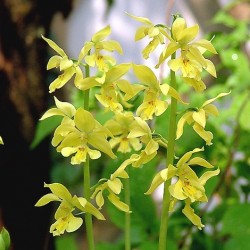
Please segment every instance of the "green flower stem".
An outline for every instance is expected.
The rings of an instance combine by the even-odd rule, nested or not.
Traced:
[[[167,244],[168,222],[169,216],[170,198],[169,187],[171,184],[171,178],[164,183],[164,190],[162,207],[161,218],[160,230],[159,237],[159,250],[167,250]],[[177,101],[175,98],[171,97],[170,118],[169,122],[168,141],[167,156],[166,163],[166,167],[170,166],[169,165],[169,164],[173,164],[175,152],[176,125],[177,105]],[[175,72],[174,73],[171,69],[170,74],[171,82],[171,86],[175,89],[177,89]],[[175,59],[175,54],[176,53],[172,54],[171,59]]]
[[[92,215],[89,213],[85,213],[85,218],[86,232],[87,236],[88,248],[89,250],[93,250],[95,249],[94,242],[93,228],[92,221]],[[90,176],[89,161],[89,157],[87,157],[86,160],[86,162],[84,166],[84,196],[89,202],[90,198]]]
[[[85,213],[85,218],[86,232],[87,236],[88,248],[89,250],[93,250],[95,249],[94,240],[93,228],[92,219],[92,215],[89,213]],[[84,180],[84,196],[87,201],[90,201],[90,195],[91,197],[90,188],[90,169],[89,158],[87,155],[86,160],[86,161],[83,168]],[[89,90],[85,90],[84,93],[84,109],[87,110],[89,109]],[[88,64],[85,68],[85,76],[88,77],[89,75],[89,68]]]
[[[130,250],[131,248],[131,237],[130,239],[131,232],[130,228],[131,224],[131,220],[130,213],[128,212],[126,213],[125,214],[125,250]],[[129,178],[125,179],[124,180],[124,186],[125,198],[125,202],[130,208],[130,182]],[[129,172],[128,173],[129,175]]]

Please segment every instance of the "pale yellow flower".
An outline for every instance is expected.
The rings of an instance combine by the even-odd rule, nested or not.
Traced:
[[[144,120],[149,120],[153,119],[153,115],[159,116],[165,112],[168,106],[168,101],[167,103],[166,96],[168,95],[173,97],[179,101],[183,103],[180,96],[177,91],[176,91],[166,83],[162,84],[161,85],[159,81],[152,70],[148,67],[144,65],[139,65],[133,64],[133,69],[136,76],[140,80],[140,84],[144,86],[144,98],[142,104],[137,108],[136,114]]]
[[[175,183],[171,184],[169,188],[169,192],[173,198],[171,208],[170,206],[171,211],[172,211],[177,200],[184,200],[186,205],[184,209],[182,210],[189,220],[200,229],[204,226],[201,222],[201,219],[195,214],[193,209],[190,206],[190,204],[196,201],[203,202],[207,202],[207,197],[205,193],[205,185],[208,179],[219,174],[220,170],[207,171],[203,173],[201,177],[199,178],[194,171],[190,166],[201,166],[209,169],[215,167],[202,158],[198,157],[191,158],[193,154],[205,150],[197,148],[184,154],[179,160],[176,165],[176,167],[171,164],[166,168],[157,173],[153,180],[149,189],[145,194],[151,194],[163,183],[168,180],[173,178],[174,176],[178,177]]]
[[[154,25],[148,18],[135,16],[127,13],[129,16],[138,21],[144,24],[142,25],[144,26],[139,27],[136,32],[135,37],[135,41],[141,40],[147,36],[151,39],[147,46],[143,49],[142,53],[144,58],[147,59],[149,58],[149,54],[153,52],[160,44],[164,44],[164,42],[165,36],[170,38],[166,31],[166,27],[163,25]]]
[[[105,40],[107,36],[111,34],[111,29],[109,25],[108,25],[94,34],[91,39],[91,41],[86,42],[79,55],[78,61],[80,61],[84,58],[85,61],[89,66],[94,67],[96,66],[98,70],[101,74],[102,76],[104,75],[103,79],[98,77],[100,82],[101,81],[105,79],[105,71],[106,72],[116,64],[116,60],[112,56],[104,54],[103,51],[110,52],[116,51],[120,54],[124,53],[120,45],[117,41],[113,40]],[[90,50],[94,50],[93,54]]]
[[[4,144],[2,137],[0,135],[0,144],[4,145],[2,144]]]
[[[132,112],[124,112],[120,113],[116,113],[114,118],[107,121],[103,126],[107,127],[114,137],[109,140],[110,143],[112,148],[118,147],[117,150],[123,153],[127,153],[129,152],[133,149],[137,151],[141,149],[142,145],[139,139],[140,138],[128,138],[128,135],[132,129],[134,124],[134,116]]]
[[[116,158],[107,139],[109,137],[113,137],[109,130],[96,121],[91,113],[81,108],[76,109],[72,104],[65,102],[61,102],[55,98],[57,108],[53,108],[49,110],[43,115],[41,119],[45,119],[52,116],[56,115],[63,116],[62,122],[56,129],[52,140],[52,144],[63,156],[67,157],[74,154],[71,159],[71,165],[79,164],[86,161],[87,155],[92,159],[96,159],[100,157],[102,152],[108,155],[112,158]]]
[[[66,53],[53,41],[43,36],[42,37],[48,44],[52,49],[56,51],[59,55],[52,56],[49,60],[47,66],[47,70],[49,70],[55,68],[59,68],[60,71],[64,72],[58,76],[49,86],[49,92],[51,93],[58,89],[62,88],[71,78],[75,75],[74,83],[77,88],[79,83],[83,78],[83,74],[82,71],[80,67],[80,62],[76,62],[71,59],[69,59]]]
[[[210,99],[203,103],[203,104],[200,108],[196,108],[190,109],[179,119],[177,126],[176,139],[178,139],[182,136],[185,123],[187,123],[192,126],[195,131],[201,138],[205,140],[207,145],[211,145],[212,143],[213,135],[210,131],[206,131],[205,129],[206,123],[207,120],[210,115],[215,115],[216,117],[219,113],[217,107],[211,103],[217,99],[217,98],[225,96],[229,94],[230,92],[228,93],[222,93],[218,95],[214,98]]]
[[[203,81],[201,81],[201,73],[204,69],[210,74],[215,77],[217,77],[215,67],[213,63],[209,60],[204,57],[204,52],[208,51],[214,54],[218,54],[210,41],[203,39],[196,41],[192,41],[198,36],[199,27],[197,24],[191,27],[187,27],[186,22],[183,17],[177,17],[173,23],[171,32],[173,36],[168,40],[170,41],[168,45],[164,50],[160,56],[158,64],[157,63],[156,68],[174,53],[180,50],[180,56],[174,59],[169,60],[168,63],[170,69],[176,72],[179,70],[181,71],[181,76],[183,77],[184,81],[193,86],[196,91],[203,91],[206,87]]]
[[[76,214],[76,209],[82,212],[87,213],[94,215],[97,219],[104,220],[104,216],[100,213],[98,209],[96,208],[89,202],[84,198],[71,195],[67,188],[63,185],[59,183],[46,184],[45,182],[44,187],[48,187],[52,192],[41,197],[35,205],[39,207],[47,204],[53,201],[60,202],[60,204],[56,211],[54,218],[55,218],[56,222],[52,224],[50,228],[50,232],[54,236],[58,236],[62,234],[66,231],[67,232],[71,232],[75,231],[82,225],[83,221],[82,217],[77,217],[73,215],[74,211]]]

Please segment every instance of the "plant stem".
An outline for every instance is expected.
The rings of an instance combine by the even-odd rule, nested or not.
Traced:
[[[92,221],[92,215],[89,213],[85,213],[85,218],[86,232],[87,236],[88,248],[89,250],[93,250],[95,249],[94,242],[93,228]],[[84,196],[87,201],[91,200],[90,199],[90,178],[89,161],[89,157],[87,157],[86,160],[84,167]]]
[[[92,215],[89,213],[85,213],[85,217],[86,233],[87,237],[88,247],[89,250],[93,250],[95,249],[94,240],[93,230],[92,219]],[[90,169],[89,158],[87,155],[86,160],[86,161],[83,168],[84,180],[84,196],[87,201],[90,201],[90,195],[91,197],[90,190]],[[84,93],[84,109],[88,111],[89,109],[89,90],[85,90]],[[85,76],[88,77],[89,75],[89,68],[88,64],[85,68]]]
[[[131,249],[130,228],[131,222],[130,213],[128,212],[126,213],[125,214],[125,250],[129,250]],[[124,180],[124,186],[125,198],[125,202],[130,208],[130,182],[129,178],[125,179]],[[129,175],[129,172],[128,173]]]
[[[169,216],[170,198],[169,187],[171,183],[171,178],[164,183],[164,190],[161,216],[161,220],[159,238],[159,250],[167,250],[167,244],[168,222]],[[176,126],[176,119],[177,105],[177,101],[175,98],[171,97],[170,117],[169,121],[168,142],[166,165],[168,168],[169,164],[173,164],[175,152],[174,146],[175,148]],[[171,69],[170,74],[171,82],[171,86],[175,89],[177,89],[175,71],[174,73]],[[171,59],[175,59],[175,54],[176,53],[172,54]]]

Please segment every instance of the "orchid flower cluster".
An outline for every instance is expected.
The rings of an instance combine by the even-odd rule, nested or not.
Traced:
[[[174,210],[177,201],[183,201],[185,205],[182,211],[185,215],[197,228],[202,229],[203,225],[200,218],[191,206],[195,202],[207,202],[205,184],[210,178],[219,174],[220,170],[201,157],[193,155],[203,151],[204,147],[196,148],[180,157],[176,156],[174,149],[175,142],[183,135],[185,124],[191,125],[196,133],[203,139],[206,145],[212,145],[213,134],[205,129],[207,120],[211,115],[217,116],[219,112],[213,102],[217,99],[229,93],[222,93],[202,104],[199,108],[193,107],[182,99],[175,82],[175,75],[179,74],[182,79],[182,84],[186,84],[196,92],[205,92],[206,86],[202,79],[203,70],[216,78],[216,71],[213,62],[205,58],[204,52],[217,53],[211,42],[205,39],[195,40],[199,31],[198,24],[188,28],[185,19],[178,15],[174,16],[174,20],[170,28],[160,24],[155,25],[147,18],[127,14],[132,18],[143,24],[135,33],[135,42],[147,37],[150,41],[142,52],[143,58],[148,59],[158,46],[163,47],[156,69],[166,61],[172,75],[169,82],[161,82],[152,69],[145,65],[135,64],[133,62],[117,64],[115,59],[112,55],[113,52],[123,53],[121,46],[117,41],[107,39],[111,32],[111,27],[108,25],[93,35],[90,41],[86,42],[80,52],[78,59],[71,59],[54,41],[42,36],[45,41],[57,54],[50,58],[47,65],[48,70],[56,68],[60,69],[60,74],[49,86],[49,92],[53,93],[68,83],[73,83],[75,88],[84,92],[84,107],[75,107],[71,103],[60,100],[54,96],[55,106],[44,113],[41,120],[56,116],[61,116],[61,123],[55,130],[52,140],[52,144],[63,157],[70,157],[72,165],[82,166],[86,169],[92,161],[106,155],[113,159],[117,158],[117,152],[123,153],[127,157],[108,179],[102,179],[95,185],[94,191],[90,193],[90,186],[83,186],[89,190],[86,197],[72,196],[66,187],[59,183],[44,184],[51,192],[42,197],[35,206],[42,206],[54,201],[58,202],[59,206],[55,214],[55,223],[51,225],[50,232],[55,236],[76,230],[82,225],[83,221],[80,214],[90,214],[101,220],[105,219],[101,212],[107,198],[115,206],[126,213],[132,212],[128,204],[121,200],[120,193],[124,187],[123,183],[124,179],[129,179],[128,167],[139,168],[153,160],[158,154],[160,147],[167,149],[168,158],[173,160],[168,161],[165,168],[157,173],[145,194],[150,195],[162,184],[170,183],[166,189],[170,196],[169,205],[163,213],[168,213]],[[168,139],[154,132],[153,121],[156,116],[160,116],[170,107],[173,120],[170,122]],[[105,111],[109,110],[113,113],[113,117],[102,124],[95,118],[94,113],[90,113],[88,102],[90,91],[94,89],[96,101]],[[125,77],[131,69],[138,81],[133,83]],[[179,117],[176,111],[176,105],[182,105],[185,111]],[[199,178],[194,170],[200,167],[204,168],[203,174]],[[133,102],[138,97],[142,97],[142,102],[135,108]],[[95,72],[90,76],[90,67]]]

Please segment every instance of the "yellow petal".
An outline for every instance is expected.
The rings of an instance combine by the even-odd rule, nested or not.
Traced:
[[[117,158],[116,157],[116,156],[113,152],[109,143],[104,137],[100,137],[100,135],[95,133],[92,133],[90,137],[88,139],[88,143],[97,149],[103,152],[108,155],[113,159]]]
[[[183,165],[187,163],[187,162],[191,157],[193,153],[199,152],[204,150],[203,146],[202,148],[195,148],[195,149],[184,154],[179,160],[177,164],[177,168],[179,168]]]
[[[182,180],[178,180],[175,184],[170,185],[169,190],[170,194],[175,198],[179,200],[184,200],[188,197],[184,194],[183,189],[183,185],[181,181]]]
[[[188,119],[188,118],[192,116],[192,112],[188,112],[184,114],[179,120],[177,124],[176,137],[176,139],[178,139],[182,136],[183,132],[183,130],[184,126]]]
[[[88,213],[92,214],[94,216],[98,219],[101,220],[105,220],[105,219],[101,212],[93,205],[89,202],[87,202],[84,208],[84,210]],[[81,204],[81,200],[85,198],[79,197],[78,199],[80,202]]]
[[[73,232],[77,230],[82,225],[83,221],[83,219],[79,217],[75,217],[72,215],[70,219],[66,228],[66,231],[70,233],[71,232]]]
[[[86,41],[84,45],[80,52],[78,59],[79,62],[82,61],[83,57],[84,58],[94,45],[94,43],[90,41]]]
[[[186,164],[191,165],[197,165],[202,166],[207,168],[211,168],[215,167],[204,159],[200,157],[195,157],[193,158]]]
[[[207,114],[211,114],[217,116],[219,115],[219,112],[216,106],[212,104],[209,104],[207,105],[203,108]]]
[[[109,25],[107,25],[107,26],[103,28],[97,32],[92,36],[92,39],[91,39],[94,43],[99,42],[103,40],[111,33],[111,29]]]
[[[60,201],[62,200],[55,195],[56,194],[50,193],[48,194],[47,194],[43,196],[39,199],[35,205],[36,206],[38,207],[43,206],[47,204],[52,201]]]
[[[185,28],[181,33],[177,33],[176,36],[177,41],[182,44],[187,44],[193,40],[197,35],[199,31],[199,27],[197,24],[191,27],[187,28]]]
[[[89,149],[88,150],[87,152],[91,159],[97,159],[101,157],[101,153],[97,150],[93,150]]]
[[[120,201],[119,197],[115,195],[112,193],[108,195],[108,198],[112,204],[116,206],[119,210],[126,212],[130,212],[129,210],[129,206],[125,203],[121,201]]]
[[[44,187],[48,187],[51,191],[54,194],[58,197],[65,200],[70,201],[71,201],[72,197],[70,193],[67,188],[63,185],[59,183],[46,184],[45,182]]]
[[[157,78],[156,77],[153,71],[148,67],[144,65],[139,65],[133,64],[133,69],[136,76],[141,82],[149,86],[154,86],[158,84]]]
[[[54,97],[55,103],[58,109],[62,111],[66,116],[70,117],[70,118],[74,116],[76,111],[75,107],[70,103],[66,102],[59,101],[56,97]]]
[[[65,115],[63,111],[57,108],[52,108],[48,110],[42,115],[43,116],[39,119],[42,120],[43,120],[53,116],[60,115],[58,116],[63,116]]]
[[[193,128],[198,135],[206,141],[206,145],[212,145],[213,134],[209,131],[205,131],[203,127],[196,123],[193,126]]]
[[[210,74],[216,78],[217,77],[216,70],[214,65],[210,60],[206,59],[207,66],[206,64],[205,70]]]
[[[135,41],[137,41],[143,39],[147,34],[148,27],[143,26],[139,27],[136,31],[135,36]]]
[[[154,192],[156,188],[158,188],[162,183],[171,178],[174,176],[177,170],[174,166],[170,164],[169,167],[157,173],[153,179],[149,189],[148,190],[145,194],[148,195]]]
[[[61,56],[55,55],[56,56],[52,56],[49,60],[47,64],[47,70],[49,70],[53,68],[56,68],[60,66],[60,61],[61,63],[62,58]]]
[[[73,61],[68,59],[68,57],[64,57],[64,59],[63,57],[60,63],[60,71],[65,70],[73,66]]]
[[[4,145],[2,144],[4,144],[2,137],[0,135],[0,144]]]
[[[217,170],[211,171],[207,171],[199,178],[200,184],[204,186],[206,184],[207,180],[214,176],[218,175],[220,172],[220,171],[218,168]]]
[[[156,142],[152,139],[151,139],[147,145],[145,149],[145,153],[148,155],[155,153],[158,149],[159,147],[158,143]]]
[[[148,25],[153,25],[153,24],[148,18],[136,16],[128,13],[126,12],[127,15],[140,22],[144,23]]]
[[[92,131],[95,127],[95,120],[93,116],[90,112],[87,111],[82,108],[78,108],[75,114],[74,121],[77,128],[81,131],[88,133]]]
[[[206,106],[207,105],[219,98],[227,95],[231,93],[231,91],[230,91],[226,93],[221,93],[219,94],[215,97],[211,99],[210,99],[203,103],[202,107]]]
[[[123,63],[118,65],[117,65],[113,67],[106,73],[106,77],[105,82],[111,83],[119,79],[125,74],[126,74],[131,67],[131,64],[129,63]]]
[[[204,48],[214,54],[217,54],[217,52],[211,42],[207,40],[203,39],[202,39],[198,41],[193,43],[193,45],[196,45],[200,47]]]
[[[155,67],[155,68],[159,68],[160,64],[161,64],[180,47],[177,43],[173,42],[170,42],[167,47],[167,48],[164,49],[160,56],[158,64]]]
[[[186,204],[183,210],[182,211],[189,220],[196,226],[201,230],[204,226],[201,222],[201,218],[197,215],[195,214],[193,209],[190,207],[190,203],[186,203]]]
[[[48,44],[48,45],[60,55],[63,56],[61,57],[67,56],[65,52],[53,41],[52,40],[47,38],[42,35],[42,37]]]
[[[109,40],[107,41],[103,41],[102,44],[104,50],[111,51],[116,51],[120,54],[124,53],[123,52],[121,45],[119,44],[120,43],[114,40]]]
[[[199,80],[192,78],[183,77],[184,81],[188,84],[192,86],[195,90],[195,91],[200,92],[201,92],[206,89],[206,86],[202,80]]]
[[[104,198],[102,192],[101,191],[97,193],[96,198],[96,202],[99,208],[99,209],[102,208],[103,204],[104,206]]]
[[[199,109],[201,110],[195,111],[193,112],[192,116],[195,122],[196,122],[201,126],[204,128],[206,124],[206,115],[204,110],[203,109]]]
[[[122,184],[120,179],[116,178],[112,180],[108,180],[107,182],[108,186],[112,191],[113,192],[116,194],[119,194],[121,192]]]
[[[181,33],[182,33],[185,28],[186,30],[187,24],[186,26],[186,22],[184,18],[178,17],[178,19],[177,17],[173,23],[172,28],[173,39],[174,38],[177,42],[179,38]]]

